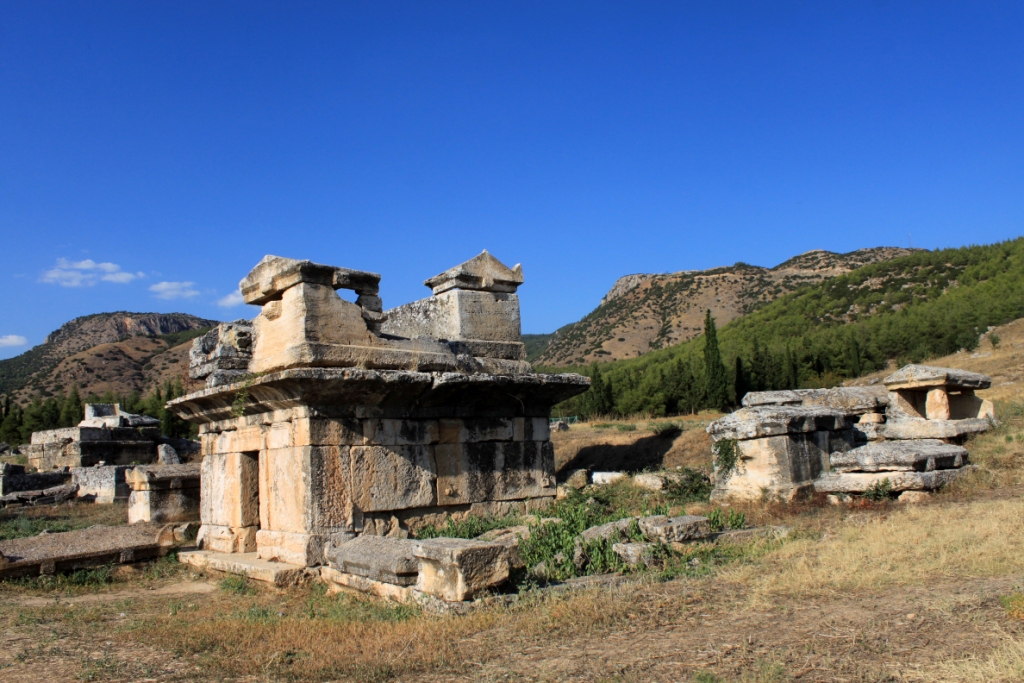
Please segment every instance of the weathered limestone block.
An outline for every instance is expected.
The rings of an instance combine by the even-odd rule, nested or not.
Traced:
[[[889,419],[880,431],[884,438],[899,440],[922,439],[960,439],[971,434],[981,433],[987,431],[991,428],[991,423],[986,419],[940,420],[927,420],[918,418],[916,419]]]
[[[376,296],[379,290],[380,275],[370,272],[353,270],[314,263],[307,260],[298,260],[268,255],[264,257],[241,282],[239,287],[246,304],[263,305],[280,297],[283,292],[296,285],[303,282],[329,287],[333,289],[348,289],[356,291],[359,295]]]
[[[0,496],[20,491],[41,490],[67,483],[69,476],[63,472],[46,472],[26,473],[24,466],[10,465],[4,462],[3,467],[6,473],[0,476]]]
[[[423,283],[432,290],[435,295],[454,289],[473,290],[492,292],[515,293],[518,287],[524,282],[521,265],[517,264],[512,268],[508,268],[485,250],[480,255],[427,280]]]
[[[634,567],[641,565],[650,566],[653,562],[653,552],[656,544],[639,542],[631,542],[629,543],[616,543],[612,545],[612,550],[627,566]]]
[[[806,389],[750,392],[745,395],[741,402],[744,407],[773,406],[820,406],[840,410],[848,414],[857,414],[884,409],[888,402],[887,391],[882,385],[861,387],[837,387],[829,389]]]
[[[950,407],[949,396],[944,387],[938,387],[929,390],[926,395],[925,416],[928,420],[946,420],[950,419]]]
[[[174,465],[181,464],[179,456],[176,450],[171,446],[167,444],[161,444],[157,446],[157,454],[159,463],[166,465]]]
[[[911,364],[903,367],[883,379],[883,384],[891,391],[902,389],[916,389],[938,387],[961,389],[985,389],[991,387],[991,378],[983,374],[957,369]]]
[[[949,393],[948,397],[950,405],[950,419],[956,420],[967,419],[985,419],[995,423],[995,414],[993,402],[976,396],[972,390],[964,390],[958,393]]]
[[[78,498],[89,499],[98,504],[109,504],[117,500],[125,500],[129,498],[131,489],[125,478],[126,471],[130,470],[134,466],[121,465],[117,466],[85,467],[70,469],[72,482],[78,485]]]
[[[351,447],[351,492],[353,504],[360,510],[367,512],[433,506],[437,501],[435,486],[437,471],[432,447],[427,446],[367,446],[363,447]]]
[[[770,497],[788,501],[809,488],[812,480],[829,467],[829,454],[835,451],[848,449],[852,440],[852,432],[818,432],[783,435],[735,442],[738,454],[735,470],[727,475],[717,474],[716,486],[711,496],[715,500],[733,498],[745,500],[759,500],[766,494]]]
[[[830,458],[832,470],[839,472],[917,471],[931,471],[937,469],[959,468],[967,463],[968,453],[964,447],[944,443],[938,440],[911,440],[909,441],[888,441],[871,444],[844,452],[833,453]]]
[[[513,441],[548,441],[550,438],[550,420],[546,417],[518,417],[513,419]]]
[[[201,464],[201,517],[203,524],[239,529],[246,527],[257,527],[259,523],[259,479],[258,452],[243,453],[218,453],[205,456]]]
[[[199,519],[200,495],[200,476],[201,472],[199,463],[181,465],[143,466],[125,472],[125,480],[132,489],[129,499],[128,523],[142,522],[165,523],[190,521]]]
[[[256,538],[258,526],[232,527],[215,525],[204,523],[200,528],[197,538],[197,547],[204,550],[221,553],[255,553],[257,549]]]
[[[325,551],[325,558],[331,567],[339,571],[368,578],[375,581],[410,587],[417,582],[420,562],[414,555],[417,545],[416,541],[375,536],[361,536],[336,545],[328,545]]]
[[[427,445],[437,443],[439,439],[438,421],[433,420],[375,419],[363,420],[364,443],[368,444],[385,446],[402,445]]]
[[[790,434],[823,431],[834,431],[844,429],[850,425],[850,419],[844,412],[836,409],[816,406],[764,406],[766,407],[743,408],[713,422],[707,427],[707,431],[715,440],[728,439],[742,440]]]
[[[253,328],[248,320],[239,320],[231,323],[222,323],[202,336],[194,340],[190,352],[190,377],[194,379],[206,379],[208,387],[225,385],[247,374],[252,356]]]
[[[690,515],[676,517],[654,516],[641,518],[638,522],[640,530],[648,539],[660,541],[664,543],[675,543],[702,539],[710,535],[711,531],[709,520],[705,517]]]
[[[434,448],[437,471],[438,505],[453,505],[492,500],[513,500],[554,495],[554,470],[553,453],[548,442],[472,442],[460,444],[440,444]]]
[[[320,535],[353,530],[353,513],[350,482],[350,449],[346,447],[324,446],[307,446],[264,450],[259,455],[259,497],[261,530],[273,530],[287,533]],[[262,543],[259,551],[264,558]]]
[[[529,539],[531,535],[531,527],[526,525],[495,529],[480,535],[476,540],[501,545],[506,549],[506,555],[511,569],[524,569],[525,564],[521,557],[519,550],[520,543]]]
[[[525,421],[522,417],[514,419],[508,418],[458,418],[456,419],[442,419],[439,424],[440,432],[440,442],[448,444],[471,443],[493,441],[511,441],[515,437],[517,420],[523,425],[520,432],[520,437],[525,437]],[[519,438],[515,441],[523,441],[525,438]],[[533,426],[532,421],[530,427],[532,432]]]
[[[887,479],[893,492],[912,490],[935,490],[953,481],[970,470],[970,466],[957,469],[936,470],[925,472],[890,471],[884,472],[832,472],[823,475],[814,482],[814,487],[818,492],[835,493],[864,493]]]
[[[415,542],[414,555],[421,560],[417,589],[424,593],[452,602],[467,600],[484,591],[502,584],[509,578],[509,564],[504,547],[498,544],[462,539],[438,538]]]

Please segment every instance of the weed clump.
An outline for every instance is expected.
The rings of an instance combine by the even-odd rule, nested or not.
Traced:
[[[514,526],[521,523],[521,518],[513,513],[502,517],[480,516],[470,516],[456,523],[450,516],[443,525],[427,525],[415,531],[415,537],[421,539],[428,539],[441,537],[471,539],[489,531]]]
[[[693,502],[701,502],[709,500],[713,485],[708,476],[697,470],[685,468],[676,472],[674,477],[667,482],[664,491],[665,496],[673,503],[678,504]]]
[[[892,482],[886,477],[873,485],[862,494],[866,499],[878,502],[889,500],[893,491]]]
[[[256,591],[255,587],[250,584],[247,577],[240,575],[231,575],[222,579],[219,583],[220,589],[228,593],[236,595],[255,595]]]

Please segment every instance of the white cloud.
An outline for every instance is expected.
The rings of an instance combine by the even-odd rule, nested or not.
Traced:
[[[182,298],[191,298],[199,295],[199,292],[193,288],[195,282],[169,282],[165,281],[150,286],[149,290],[154,293],[157,298],[168,300]]]
[[[101,281],[125,284],[145,276],[141,271],[134,273],[123,271],[119,265],[109,262],[96,262],[90,259],[79,261],[70,261],[63,258],[58,258],[55,267],[42,273],[41,281],[67,287],[74,287],[91,286]]]
[[[235,291],[223,297],[217,301],[217,304],[222,307],[228,308],[237,306],[243,304],[244,302],[241,292]]]
[[[0,348],[5,347],[15,347],[27,345],[28,342],[25,336],[17,335],[6,335],[4,336],[0,336]]]

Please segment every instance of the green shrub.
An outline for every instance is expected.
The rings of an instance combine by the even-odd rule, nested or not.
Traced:
[[[725,478],[734,470],[738,461],[739,453],[736,440],[730,439],[724,439],[715,443],[713,447],[714,463],[715,470],[718,476]]]
[[[863,496],[869,500],[878,501],[888,500],[891,496],[893,490],[891,482],[887,477],[871,486],[868,490],[864,492]]]
[[[619,424],[614,427],[621,432],[629,432],[636,431],[637,428],[635,424]]]
[[[724,530],[726,523],[725,516],[720,508],[716,508],[707,515],[711,531],[716,533]]]
[[[742,529],[746,527],[745,514],[734,509],[731,508],[727,516],[726,523],[729,529],[736,530]]]
[[[479,516],[470,516],[457,523],[450,516],[443,526],[428,525],[418,530],[414,534],[416,538],[425,539],[442,537],[472,539],[482,534],[495,529],[511,527],[521,523],[521,518],[517,515],[511,514],[503,517]]]
[[[667,481],[663,491],[665,496],[676,505],[690,502],[700,502],[709,500],[713,485],[708,477],[699,471],[689,468],[685,468],[676,472],[677,478]]]

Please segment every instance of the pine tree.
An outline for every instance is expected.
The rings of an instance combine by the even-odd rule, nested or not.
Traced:
[[[0,441],[4,441],[13,447],[25,443],[22,439],[23,413],[22,408],[17,404],[5,408],[5,417],[2,423],[0,423]]]
[[[704,353],[705,371],[706,403],[707,407],[723,411],[728,405],[728,380],[726,368],[722,360],[717,338],[717,333],[715,321],[708,309],[705,320],[705,342]]]

